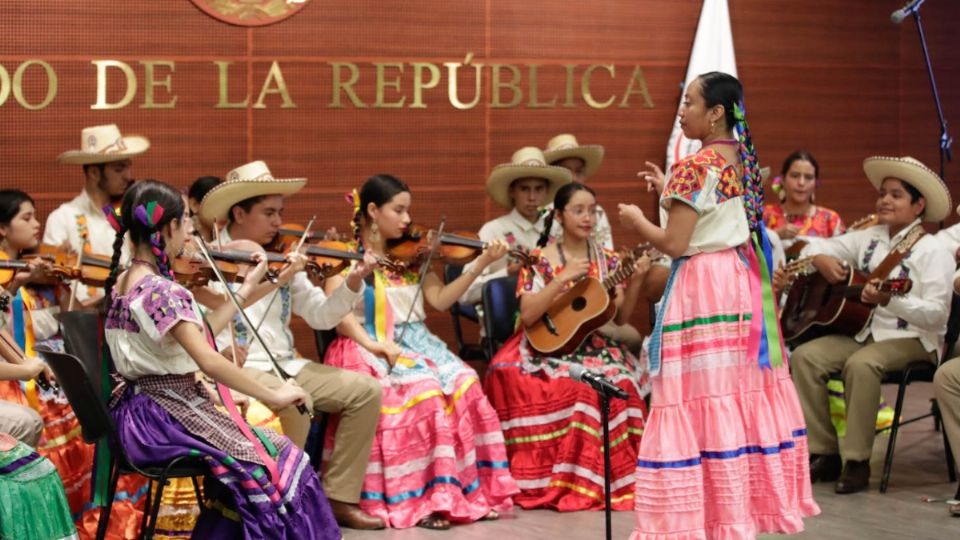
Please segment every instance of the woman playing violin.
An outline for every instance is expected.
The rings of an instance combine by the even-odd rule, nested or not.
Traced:
[[[25,268],[14,272],[9,282],[5,284],[3,309],[0,313],[0,327],[7,330],[29,361],[36,362],[33,346],[41,343],[57,350],[64,350],[57,318],[62,306],[68,306],[69,289],[59,278],[53,263],[41,257],[22,259],[23,254],[38,247],[41,229],[32,198],[20,190],[1,190],[0,195],[0,248],[7,260],[25,262]],[[33,407],[43,419],[43,432],[37,445],[38,451],[55,465],[63,481],[71,511],[81,516],[90,494],[90,476],[93,460],[93,447],[82,440],[78,421],[63,392],[43,382],[52,378],[45,369],[47,375],[7,387],[5,399]],[[130,501],[136,502],[135,487],[122,482],[118,488],[122,501],[114,505],[111,523],[118,531],[127,524],[136,527],[140,514]]]
[[[603,465],[599,399],[593,389],[570,378],[570,365],[580,364],[626,390],[629,400],[612,400],[611,418],[618,418],[611,426],[611,439],[618,442],[611,450],[614,509],[625,510],[632,507],[632,477],[646,410],[643,398],[648,392],[648,376],[628,348],[599,330],[590,334],[574,353],[557,358],[541,356],[531,349],[522,330],[506,342],[491,362],[485,388],[500,417],[508,444],[511,470],[524,487],[516,502],[524,508],[550,508],[561,512],[603,508]],[[592,188],[576,182],[561,186],[553,200],[554,211],[546,217],[545,231],[550,231],[553,223],[561,225],[562,233],[559,241],[546,247],[548,234],[543,234],[532,257],[537,263],[531,268],[522,269],[519,276],[520,316],[525,325],[536,323],[559,296],[585,276],[603,280],[623,264],[634,264],[635,273],[625,287],[617,287],[613,301],[620,307],[615,323],[627,322],[634,309],[650,260],[646,255],[632,263],[598,244],[592,236],[597,225],[596,198]]]
[[[361,508],[398,528],[415,526],[436,529],[448,529],[453,521],[461,523],[493,518],[512,506],[512,497],[518,490],[507,468],[506,454],[498,419],[482,391],[477,374],[425,327],[424,301],[440,311],[448,309],[486,266],[506,255],[507,244],[496,240],[477,257],[474,269],[446,286],[434,272],[422,268],[424,260],[413,261],[404,272],[376,269],[372,286],[368,286],[353,315],[347,316],[337,328],[340,335],[326,352],[325,363],[373,376],[383,387],[381,415],[363,487]],[[402,237],[410,224],[411,193],[406,184],[388,174],[369,178],[358,192],[353,192],[354,213],[353,221],[357,250],[380,256],[387,255],[389,243]],[[331,276],[325,284],[329,291],[337,287],[344,279]],[[394,470],[406,470],[404,475],[390,474]],[[408,498],[400,493],[418,494]]]

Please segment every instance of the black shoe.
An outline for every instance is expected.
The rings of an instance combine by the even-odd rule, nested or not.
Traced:
[[[866,490],[869,486],[870,474],[870,468],[869,461],[856,461],[848,460],[845,465],[839,479],[836,484],[835,489],[835,493],[840,494],[851,494]]]
[[[816,454],[811,454],[810,459],[810,478],[812,483],[821,482],[834,482],[839,478],[842,467],[842,461],[839,455],[833,454],[826,455]]]

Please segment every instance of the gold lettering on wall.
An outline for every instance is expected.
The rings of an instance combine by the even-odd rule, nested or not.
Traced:
[[[495,108],[511,108],[515,107],[522,101],[523,93],[519,85],[521,81],[521,71],[515,66],[507,64],[491,64],[492,74],[492,93],[490,105]],[[505,102],[501,101],[502,89],[509,89],[513,95],[509,102]],[[501,73],[505,69],[511,73],[510,81],[503,82]]]
[[[144,81],[145,92],[144,103],[139,107],[144,108],[153,109],[174,108],[177,102],[178,96],[174,95],[169,101],[157,103],[155,99],[155,90],[157,87],[164,88],[167,93],[172,93],[172,74],[175,70],[175,63],[172,61],[159,61],[142,61],[145,71],[145,83]],[[156,68],[170,69],[163,79],[156,79]]]
[[[56,74],[52,67],[48,63],[41,60],[27,60],[18,67],[14,74],[12,81],[12,90],[16,101],[24,108],[30,110],[42,110],[51,104],[57,95],[58,87],[58,79]],[[38,104],[30,104],[24,95],[23,81],[26,71],[30,67],[35,65],[40,66],[45,73],[47,82],[47,90],[44,99]],[[6,100],[10,87],[10,80],[0,81],[0,84],[6,87],[6,91],[0,88],[0,105]],[[7,75],[4,69],[4,75]],[[4,77],[0,74],[0,78]]]
[[[385,88],[391,88],[397,91],[401,90],[401,76],[404,70],[404,63],[395,62],[391,63],[375,63],[376,77],[376,94],[374,107],[379,108],[402,108],[406,100],[406,96],[402,96],[399,100],[389,102],[385,100]],[[394,69],[400,71],[393,79],[387,80],[385,73],[387,69]]]
[[[435,64],[424,62],[415,62],[411,63],[414,69],[414,98],[410,108],[427,108],[423,101],[423,90],[435,88],[439,84],[440,78],[440,69]],[[430,73],[430,78],[424,83],[424,69]]]
[[[528,67],[529,85],[529,99],[527,105],[530,108],[550,108],[555,107],[557,100],[556,93],[550,101],[546,102],[539,101],[538,94],[538,69],[540,66],[536,64],[533,64]]]
[[[458,62],[445,62],[444,65],[447,69],[448,79],[448,99],[451,105],[460,110],[468,110],[476,107],[481,98],[482,69],[483,63],[477,63],[473,64],[474,70],[475,85],[474,92],[474,99],[467,103],[460,101],[459,96],[459,85],[458,72],[460,67],[469,65],[473,58],[473,53],[468,53],[462,64]]]
[[[616,96],[612,96],[604,102],[597,101],[592,95],[590,86],[591,76],[596,69],[605,69],[610,75],[613,80],[615,77],[615,66],[611,65],[596,65],[590,65],[585,71],[581,83],[581,91],[584,101],[591,107],[597,109],[603,109],[609,107],[614,103]]]
[[[646,108],[654,108],[652,99],[649,93],[643,72],[641,66],[636,66],[632,74],[618,108],[627,108],[629,101],[631,95],[637,94],[643,97],[643,106]],[[639,88],[634,89],[634,85]]]
[[[282,101],[281,108],[297,108],[291,97],[278,62],[274,61],[263,84],[262,88],[257,101],[252,108],[257,109],[261,109],[266,108],[264,101],[267,95],[272,94],[280,94]]]
[[[214,108],[232,109],[235,108],[246,108],[249,103],[249,94],[244,97],[243,101],[239,102],[229,102],[229,66],[234,63],[230,61],[214,61],[218,68],[218,84],[219,88],[218,101]]]
[[[341,92],[344,92],[356,108],[365,108],[368,106],[360,100],[352,86],[359,80],[360,73],[357,65],[350,62],[331,62],[330,65],[332,69],[332,100],[329,106],[331,108],[344,108],[341,99]],[[344,67],[350,70],[350,78],[345,82],[342,81],[341,72]]]
[[[120,109],[125,107],[131,103],[135,96],[137,89],[137,81],[136,76],[132,68],[127,64],[121,61],[115,60],[94,60],[90,62],[95,65],[97,69],[97,77],[96,100],[95,104],[90,109],[101,110]],[[122,99],[115,103],[107,103],[108,72],[108,68],[112,68],[119,69],[125,77],[126,86],[126,90]]]
[[[422,61],[405,62],[401,61],[358,63],[346,61],[330,61],[330,85],[314,85],[325,99],[324,89],[329,87],[331,93],[327,108],[346,108],[345,97],[354,108],[426,109],[426,92],[441,87],[446,76],[447,99],[451,107],[460,110],[474,109],[485,99],[492,108],[524,107],[530,109],[575,108],[584,104],[591,109],[605,109],[617,104],[617,108],[628,108],[639,99],[643,108],[653,108],[654,104],[642,68],[634,65],[622,94],[613,89],[611,83],[617,83],[615,64],[516,64],[475,62],[474,53],[468,52],[463,60],[438,63]],[[96,69],[96,98],[91,110],[113,110],[125,108],[133,102],[141,85],[144,90],[142,109],[175,109],[180,99],[172,86],[177,63],[172,60],[145,60],[139,62],[144,71],[141,80],[131,65],[117,59],[91,60]],[[265,109],[278,104],[281,109],[298,109],[278,60],[271,61],[255,101],[251,100],[253,82],[248,60],[247,71],[241,70],[240,80],[231,81],[231,68],[235,62],[228,60],[213,60],[217,70],[217,100],[213,107],[217,109]],[[29,110],[43,110],[55,101],[59,90],[58,74],[48,62],[38,59],[24,61],[16,70],[0,65],[0,106],[4,105],[12,94],[20,106]],[[46,93],[41,101],[32,88],[43,88],[36,84],[40,76],[46,76]],[[600,70],[610,81],[604,79],[600,97],[594,87]],[[280,97],[270,103],[272,94]]]

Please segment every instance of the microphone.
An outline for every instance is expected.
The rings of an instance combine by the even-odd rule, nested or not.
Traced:
[[[624,400],[628,399],[628,395],[623,389],[604,379],[600,376],[590,372],[581,365],[575,364],[570,364],[569,371],[571,378],[580,382],[586,383],[593,387],[597,392],[609,397],[616,397]]]
[[[910,15],[916,13],[925,0],[911,0],[901,8],[893,12],[890,17],[891,21],[895,24],[899,24]]]

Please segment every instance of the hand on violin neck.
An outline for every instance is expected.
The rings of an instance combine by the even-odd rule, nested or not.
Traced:
[[[481,270],[490,264],[505,257],[509,250],[509,246],[503,239],[498,239],[488,243],[485,247],[482,254],[478,257],[475,268]]]
[[[362,288],[364,279],[376,269],[379,265],[377,257],[367,251],[364,255],[362,260],[353,265],[345,281],[348,288],[354,292],[359,292]]]
[[[278,286],[282,286],[286,284],[299,272],[303,271],[306,267],[308,260],[306,256],[299,252],[290,252],[286,254],[287,266],[282,270],[278,276],[277,283]]]

